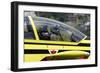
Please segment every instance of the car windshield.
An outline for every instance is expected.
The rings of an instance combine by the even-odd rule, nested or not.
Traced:
[[[38,32],[38,33],[40,40],[44,40],[55,41],[71,41],[78,42],[87,37],[86,36],[86,35],[74,28],[68,25],[58,21],[46,18],[42,17],[32,17],[35,25]]]

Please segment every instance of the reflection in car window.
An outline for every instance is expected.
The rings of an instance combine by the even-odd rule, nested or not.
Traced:
[[[46,18],[40,17],[33,17],[33,20],[37,29],[39,36],[40,40],[44,40],[59,41],[71,41],[78,42],[84,38],[85,37],[87,36],[85,35],[79,31],[74,28],[70,26],[68,26],[68,25],[58,21]]]
[[[32,25],[30,23],[28,19],[28,17],[24,17],[24,38],[27,39],[35,39],[34,33],[32,27]]]

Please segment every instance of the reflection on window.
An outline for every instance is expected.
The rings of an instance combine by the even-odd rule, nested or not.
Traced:
[[[71,41],[78,42],[80,41],[85,37],[87,36],[85,35],[79,31],[70,26],[69,26],[66,24],[62,23],[58,21],[53,20],[41,17],[35,17],[37,18],[33,17],[33,20],[35,24],[36,28],[37,29],[40,40],[44,40],[59,41]]]
[[[28,17],[24,17],[24,38],[27,39],[35,39],[34,33],[32,27],[32,25],[30,23],[28,19]]]
[[[54,24],[51,24],[46,22],[42,23],[43,22],[39,23],[41,22],[35,22],[35,23],[38,33],[40,40],[45,40],[58,41],[72,41],[71,37],[72,33],[71,31],[67,30],[65,30],[58,25]]]

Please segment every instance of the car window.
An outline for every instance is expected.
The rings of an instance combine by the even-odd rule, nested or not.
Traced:
[[[37,29],[40,40],[45,40],[58,41],[71,41],[71,37],[72,33],[70,31],[61,29],[59,25],[56,24],[51,22],[52,23],[48,22],[44,21],[46,22],[41,21],[43,22],[38,21],[34,21]],[[65,33],[66,33],[66,34],[65,35]]]
[[[24,17],[24,38],[27,39],[35,39],[34,33],[32,28],[32,24],[31,26],[29,19],[28,21],[28,17]]]
[[[86,37],[87,36],[76,29],[70,26],[68,26],[68,25],[58,21],[46,18],[40,17],[33,17],[33,20],[37,29],[39,36],[40,40],[44,40],[59,41],[71,41],[78,42],[82,40],[82,39]]]

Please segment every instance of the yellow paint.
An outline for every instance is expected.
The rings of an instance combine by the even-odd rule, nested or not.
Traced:
[[[48,45],[48,47],[47,45],[48,49],[53,50],[53,49],[57,50],[58,49],[62,49],[63,47],[64,46],[52,45]]]
[[[87,50],[87,51],[91,49],[90,47],[78,46],[64,46],[63,49],[70,50]]]
[[[90,44],[90,40],[83,40],[79,42],[71,42],[59,41],[53,41],[41,40],[36,40],[28,39],[24,39],[24,42],[33,43],[40,43],[53,44],[59,44],[72,45],[78,45],[80,43],[86,44]]]
[[[92,42],[89,40],[84,40],[79,43],[83,43],[90,44]]]
[[[38,33],[33,20],[31,16],[28,16],[29,19],[32,25],[33,30],[36,38],[36,40],[40,40],[39,39]]]
[[[24,54],[24,62],[31,62],[36,61],[40,61],[47,56],[49,56],[49,54]]]
[[[24,47],[24,49],[47,49],[48,48],[47,45],[37,45],[25,44]]]
[[[36,40],[28,39],[24,39],[24,42],[33,43],[39,43],[52,44],[64,44],[68,45],[66,44],[71,45],[77,45],[79,43],[75,42],[71,42],[59,41],[48,41],[44,40],[46,41],[42,40]]]

